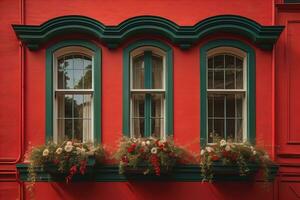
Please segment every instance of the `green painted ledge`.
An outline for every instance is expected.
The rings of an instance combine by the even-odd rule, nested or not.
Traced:
[[[85,176],[76,175],[72,178],[74,182],[79,181],[107,182],[125,182],[134,180],[141,181],[162,181],[197,182],[202,182],[202,177],[200,171],[200,167],[197,165],[181,165],[174,168],[172,173],[168,174],[163,174],[160,176],[152,175],[134,174],[130,174],[120,175],[119,170],[117,165],[106,165],[102,166],[96,166],[93,168],[89,168]],[[255,175],[258,170],[257,165],[249,165],[250,171],[249,176],[240,176],[238,175],[236,166],[225,166],[219,163],[215,163],[213,166],[213,170],[215,174],[214,181],[247,181],[256,180]],[[49,173],[45,171],[40,168],[36,168],[37,182],[65,182],[63,176],[55,175]],[[17,168],[18,174],[20,181],[27,182],[28,174],[28,164],[22,164],[17,164]],[[273,165],[269,167],[270,175],[268,181],[273,181],[277,175],[278,167],[277,165]]]
[[[264,50],[271,50],[276,42],[284,27],[285,26],[264,26],[250,19],[236,15],[219,15],[204,19],[193,26],[180,26],[170,20],[161,17],[153,16],[139,16],[128,19],[115,26],[107,26],[97,20],[83,16],[71,15],[51,19],[40,25],[22,25],[14,24],[12,26],[18,38],[31,50],[37,50],[44,44],[55,37],[68,34],[74,34],[78,33],[91,35],[97,38],[108,46],[108,48],[116,48],[128,38],[138,35],[147,35],[149,34],[160,35],[169,39],[169,40],[183,49],[188,49],[195,43],[206,36],[218,33],[229,32],[229,33],[241,35],[247,38]]]

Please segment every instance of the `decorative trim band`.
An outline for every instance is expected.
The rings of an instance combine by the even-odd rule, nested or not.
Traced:
[[[12,25],[13,29],[20,40],[27,45],[30,50],[36,50],[51,39],[55,37],[67,34],[80,33],[91,35],[97,38],[106,44],[108,48],[116,48],[127,39],[135,35],[151,34],[164,36],[182,49],[188,49],[196,42],[209,35],[222,32],[227,32],[244,36],[264,50],[271,50],[274,44],[283,30],[284,26],[264,26],[250,19],[241,16],[231,15],[221,15],[208,18],[203,20],[192,26],[180,26],[173,22],[167,19],[155,16],[142,16],[134,17],[124,21],[118,25],[114,26],[107,26],[94,19],[82,16],[64,16],[52,19],[40,25]]]
[[[85,176],[74,176],[73,181],[83,181],[106,182],[122,182],[134,180],[145,181],[166,181],[189,182],[198,182],[202,181],[201,170],[199,165],[184,165],[176,166],[173,171],[169,174],[163,174],[160,176],[153,175],[133,174],[129,174],[123,175],[119,174],[119,170],[117,165],[105,165],[103,166],[97,166],[89,171],[87,173]],[[217,181],[252,181],[250,180],[261,181],[259,178],[253,176],[258,169],[258,166],[254,165],[249,166],[251,172],[249,176],[239,176],[238,170],[236,166],[225,166],[217,164],[214,164],[213,167],[215,174],[214,180]],[[62,175],[58,174],[52,174],[39,168],[35,168],[35,173],[37,174],[36,181],[41,182],[61,182],[65,181]],[[28,169],[29,165],[21,163],[17,165],[18,176],[20,181],[27,182],[29,174],[28,173]],[[277,172],[279,167],[276,165],[270,165],[269,168],[269,176],[267,180],[271,182],[276,178]],[[230,174],[235,171],[237,173]]]

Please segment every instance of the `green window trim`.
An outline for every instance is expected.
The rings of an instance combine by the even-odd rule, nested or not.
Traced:
[[[200,142],[201,148],[207,144],[207,75],[206,77],[207,71],[207,52],[212,49],[220,47],[233,47],[239,49],[243,51],[247,54],[247,62],[246,60],[247,66],[247,92],[246,90],[247,98],[247,103],[246,107],[247,117],[247,141],[251,143],[251,144],[255,144],[255,138],[256,134],[255,132],[256,128],[255,115],[256,106],[255,105],[255,86],[256,88],[255,80],[256,82],[255,73],[256,65],[255,56],[255,52],[253,48],[246,44],[240,41],[234,40],[225,39],[223,40],[218,40],[210,41],[200,48],[200,98],[200,113],[201,117],[200,122],[201,127],[200,128]]]
[[[96,144],[101,142],[101,49],[93,43],[83,40],[66,40],[53,45],[46,49],[46,142],[52,140],[53,136],[53,103],[54,105],[53,98],[54,93],[53,82],[53,56],[54,52],[62,48],[73,46],[77,46],[81,47],[86,48],[94,52],[93,63],[94,68],[93,75],[94,82],[93,105],[93,121],[94,143]]]
[[[159,41],[153,40],[142,40],[133,43],[123,50],[123,56],[123,135],[129,137],[130,137],[130,53],[134,50],[141,47],[149,46],[158,48],[162,50],[166,53],[166,71],[165,75],[166,75],[165,79],[166,87],[165,97],[166,105],[165,112],[166,119],[165,134],[167,137],[173,135],[173,53],[171,48],[165,44]],[[149,65],[151,67],[151,52],[145,51],[145,66]],[[149,107],[151,110],[151,97],[148,95],[146,95],[146,108],[146,112],[150,112]],[[151,73],[147,73],[150,77],[145,78],[145,82],[147,82],[145,86],[151,86]],[[150,129],[151,124],[146,124],[145,129],[147,128]],[[152,70],[148,67],[144,67],[149,70],[147,71]],[[150,133],[144,132],[147,133],[150,137]],[[146,61],[149,60],[149,62]]]

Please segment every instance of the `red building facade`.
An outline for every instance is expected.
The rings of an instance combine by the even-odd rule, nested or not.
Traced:
[[[55,92],[52,60],[58,50],[67,47],[86,47],[92,51],[94,66],[93,87],[85,95],[91,94],[93,100],[92,139],[98,143],[102,143],[110,154],[116,151],[118,142],[122,136],[130,136],[133,127],[131,120],[131,86],[129,64],[130,52],[139,48],[145,52],[159,53],[160,48],[165,62],[162,96],[164,104],[164,121],[158,126],[163,136],[172,135],[176,144],[182,145],[192,152],[199,153],[202,147],[209,142],[210,119],[216,120],[218,115],[206,115],[211,96],[218,95],[217,74],[212,82],[217,86],[210,86],[209,69],[207,59],[217,55],[222,55],[225,61],[227,53],[234,55],[235,71],[234,85],[222,102],[227,105],[230,95],[241,96],[243,116],[234,118],[234,137],[236,141],[245,140],[265,149],[279,167],[277,175],[273,181],[265,183],[258,178],[253,181],[217,181],[213,183],[201,183],[195,176],[195,172],[179,174],[174,180],[160,181],[133,180],[121,178],[109,170],[97,173],[96,180],[68,184],[47,180],[35,183],[35,199],[42,199],[229,199],[297,199],[300,195],[299,177],[300,139],[298,132],[300,128],[298,121],[300,108],[297,89],[299,83],[297,57],[300,53],[300,31],[299,22],[300,1],[283,0],[251,1],[108,1],[73,1],[61,0],[41,1],[31,0],[9,1],[5,0],[0,2],[2,32],[0,32],[0,57],[3,62],[0,75],[1,96],[0,105],[0,199],[28,199],[29,195],[21,172],[22,168],[15,167],[25,162],[25,153],[32,146],[43,144],[48,140],[60,136],[54,134],[55,129],[60,126],[54,123],[53,105],[57,103],[53,96]],[[242,81],[240,88],[238,81],[238,58],[244,58]],[[227,76],[224,69],[223,89],[232,83],[225,81]],[[218,68],[215,56],[212,68]],[[238,120],[243,120],[238,129]],[[148,136],[145,130],[144,136]]]

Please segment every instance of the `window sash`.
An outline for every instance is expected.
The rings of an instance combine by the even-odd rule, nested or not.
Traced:
[[[58,142],[60,138],[58,120],[90,120],[90,126],[91,126],[88,133],[82,132],[82,140],[83,142],[94,141],[94,114],[93,109],[94,111],[94,101],[93,97],[94,93],[94,54],[90,55],[86,53],[84,48],[80,48],[74,47],[75,52],[69,51],[71,50],[65,51],[61,51],[58,53],[54,53],[53,62],[54,66],[53,68],[55,81],[54,82],[53,81],[55,90],[54,91],[54,103],[55,101],[53,113],[54,118],[53,122],[54,128],[54,136],[53,138],[55,142]],[[70,55],[72,54],[77,55],[77,54],[82,55],[89,56],[91,57],[92,71],[91,84],[92,84],[90,89],[73,89],[75,88],[67,89],[58,89],[58,60],[63,56]],[[91,109],[90,116],[87,118],[64,118],[58,117],[58,100],[57,96],[60,95],[65,95],[63,94],[72,95],[83,95],[87,94],[91,95],[91,104],[90,111]],[[74,138],[74,134],[72,131],[72,139]],[[65,138],[66,134],[66,132],[64,136]]]
[[[145,96],[144,109],[144,137],[149,137],[151,136],[152,128],[152,120],[156,120],[151,116],[152,95],[155,94],[163,94],[163,103],[162,107],[164,116],[162,117],[164,120],[163,124],[161,124],[161,129],[160,136],[165,139],[165,129],[164,131],[165,123],[165,89],[165,63],[165,58],[163,55],[163,78],[162,83],[163,89],[152,89],[152,55],[153,51],[147,50],[143,52],[144,54],[144,85],[145,89],[133,89],[133,81],[132,77],[133,71],[133,56],[131,56],[131,70],[130,68],[131,74],[131,87],[130,85],[131,91],[130,89],[131,96],[130,105],[131,109],[130,114],[130,127],[131,136],[134,137],[133,116],[133,100],[132,95],[135,94],[144,94]]]
[[[246,86],[247,81],[246,78],[247,76],[246,71],[247,73],[246,66],[246,57],[242,58],[242,57],[234,54],[228,53],[224,53],[220,52],[222,53],[215,53],[210,55],[206,57],[206,88],[207,108],[208,106],[208,97],[213,94],[224,95],[225,99],[224,107],[224,116],[222,117],[209,117],[209,114],[207,109],[206,116],[206,140],[210,145],[209,140],[209,120],[211,120],[218,119],[223,120],[223,136],[226,140],[227,138],[227,127],[226,127],[228,119],[232,119],[226,116],[226,96],[231,94],[236,95],[236,94],[243,95],[242,112],[242,127],[243,131],[242,136],[242,142],[246,140],[247,134],[247,111],[246,107],[247,103],[247,89],[246,91],[247,85]],[[243,59],[243,65],[242,69],[243,73],[243,88],[241,89],[226,89],[225,86],[225,71],[229,69],[225,67],[226,59],[226,55],[230,55],[235,57],[234,61],[234,65],[235,65],[233,69],[236,69],[236,59]],[[209,88],[209,78],[208,74],[210,70],[211,71],[217,70],[215,69],[214,62],[214,58],[215,56],[219,56],[221,55],[224,59],[223,63],[223,67],[224,68],[216,69],[221,71],[224,70],[224,88],[219,89],[215,89]],[[237,137],[237,122],[235,121],[235,125],[234,140],[235,142],[238,138]],[[209,68],[208,63],[208,59],[212,59],[212,68]],[[234,120],[235,120],[239,120],[237,119],[235,114]],[[236,88],[236,84],[235,82],[235,86]]]

